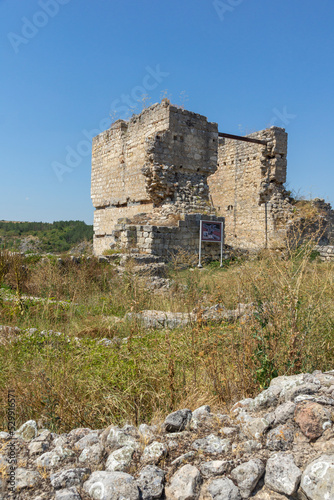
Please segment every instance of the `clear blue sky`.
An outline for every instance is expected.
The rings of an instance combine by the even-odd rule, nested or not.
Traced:
[[[183,104],[182,92],[186,94],[185,107],[218,122],[220,131],[242,135],[265,128],[271,124],[285,127],[289,134],[288,171],[288,187],[334,202],[334,173],[332,155],[334,116],[333,94],[334,86],[333,54],[334,50],[334,0],[59,0],[0,0],[1,123],[1,156],[0,219],[42,221],[77,219],[92,223],[93,209],[90,198],[90,149],[88,142],[93,129],[97,132],[108,127],[112,117],[124,117],[131,112],[143,92],[149,95],[152,103],[158,101],[165,90],[173,103]]]

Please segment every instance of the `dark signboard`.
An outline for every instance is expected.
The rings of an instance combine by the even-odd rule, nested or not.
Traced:
[[[222,222],[218,222],[204,221],[203,219],[201,227],[202,225],[201,239],[202,241],[211,242],[221,242],[222,240],[222,234],[223,230],[222,226]]]

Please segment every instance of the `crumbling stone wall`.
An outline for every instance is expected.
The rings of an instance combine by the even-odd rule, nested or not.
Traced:
[[[171,106],[169,106],[169,129],[147,138],[147,161],[142,171],[146,179],[146,189],[155,206],[168,202],[173,204],[177,210],[184,212],[201,209],[206,211],[210,207],[209,198],[209,190],[206,178],[217,170],[217,145],[218,129],[217,124],[208,122],[206,118],[200,115]]]
[[[158,105],[146,110],[138,116],[133,117],[129,122],[119,120],[113,124],[111,128],[100,134],[93,139],[92,156],[92,176],[91,195],[93,204],[95,208],[94,221],[94,251],[98,254],[103,252],[112,242],[111,232],[120,217],[130,217],[138,213],[152,210],[153,203],[148,194],[146,188],[145,178],[140,170],[146,161],[146,145],[145,138],[158,130],[168,129],[168,108],[164,105]]]
[[[155,213],[154,225],[159,226],[159,216],[162,220],[168,211],[183,216],[190,213],[214,214],[225,218],[225,235],[227,244],[237,249],[254,249],[282,247],[286,236],[287,224],[293,210],[289,197],[284,188],[287,164],[287,135],[284,129],[274,127],[252,134],[247,137],[263,140],[266,144],[257,144],[226,138],[219,139],[217,124],[208,122],[206,117],[171,105],[166,98],[160,103],[154,105],[127,121],[120,120],[114,123],[111,128],[93,139],[92,170],[92,200],[95,208],[94,223],[94,253],[99,254],[119,242],[113,233],[119,219],[124,217],[131,224],[139,214]]]
[[[115,227],[113,234],[116,243],[120,248],[125,249],[135,248],[140,252],[164,257],[168,259],[174,254],[181,250],[194,254],[198,252],[199,244],[199,238],[200,220],[218,221],[223,222],[223,217],[217,217],[212,215],[194,214],[185,214],[184,219],[179,221],[176,226],[136,225],[120,221]],[[202,250],[203,260],[219,260],[220,256],[220,243],[202,242]]]
[[[297,500],[334,500],[334,431],[333,418],[334,370],[325,372],[317,370],[312,373],[279,376],[271,380],[270,386],[255,397],[236,402],[229,412],[224,404],[214,414],[207,404],[193,409],[183,408],[169,414],[157,425],[142,424],[138,427],[127,424],[121,428],[113,424],[103,429],[76,428],[60,435],[38,426],[35,420],[26,421],[14,434],[19,466],[16,470],[15,494],[9,492],[10,481],[2,480],[2,498],[32,499],[121,498],[130,500],[149,499],[202,499]],[[130,349],[130,339],[123,339],[120,346],[114,340],[99,339],[100,349],[110,349],[112,357],[123,348]],[[3,468],[9,470],[8,448],[12,438],[9,433],[1,431],[2,451],[0,457]],[[147,350],[147,340],[135,336],[134,341]],[[170,313],[166,312],[163,321],[172,327]],[[156,315],[151,314],[151,322],[145,328],[152,328],[153,319],[157,323]],[[143,315],[131,313],[132,317],[142,321]],[[68,342],[79,343],[80,339],[68,338]],[[102,496],[95,494],[101,490],[108,492]],[[185,319],[189,321],[190,313]]]
[[[319,257],[320,255],[321,260],[326,261],[330,261],[334,260],[334,245],[317,245],[315,248],[315,250],[319,252]]]
[[[286,231],[286,223],[291,212],[289,197],[285,191],[283,184],[286,180],[287,158],[287,135],[283,128],[273,127],[265,130],[251,134],[247,137],[266,141],[266,145],[252,143],[223,138],[219,139],[218,156],[218,170],[208,178],[208,182],[213,202],[218,214],[224,216],[226,223],[225,235],[227,243],[235,248],[256,249],[268,247],[282,246]]]
[[[130,218],[139,213],[144,213],[168,205],[176,212],[212,212],[207,181],[208,175],[214,173],[217,167],[217,155],[218,129],[217,124],[208,122],[203,116],[172,106],[166,98],[160,103],[154,105],[127,121],[120,120],[114,123],[111,128],[93,139],[92,164],[92,187],[91,192],[93,204],[95,208],[94,221],[94,251],[99,254],[113,242],[112,230],[120,217]]]
[[[316,198],[311,201],[312,206],[318,211],[319,215],[323,218],[324,222],[323,227],[324,225],[324,230],[321,234],[320,245],[325,245],[334,247],[334,211],[330,203],[325,202],[325,199]]]

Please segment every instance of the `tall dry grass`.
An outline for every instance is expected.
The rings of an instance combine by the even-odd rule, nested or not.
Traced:
[[[177,408],[186,407],[194,408],[205,403],[221,410],[237,400],[254,394],[268,385],[273,376],[330,369],[334,366],[334,302],[333,263],[321,263],[313,252],[313,242],[306,242],[302,247],[282,253],[264,253],[256,259],[232,262],[222,269],[213,265],[204,268],[170,270],[175,284],[163,295],[148,291],[141,280],[130,269],[120,277],[111,266],[98,264],[94,259],[78,265],[68,261],[62,267],[54,260],[25,263],[25,274],[19,285],[19,294],[37,295],[49,301],[23,300],[21,309],[15,308],[16,282],[8,270],[2,278],[2,290],[11,295],[12,299],[4,296],[0,305],[0,323],[26,328],[37,327],[34,334],[20,333],[14,343],[2,338],[0,346],[1,394],[0,416],[2,429],[6,427],[7,388],[15,388],[17,404],[17,424],[30,419],[42,419],[44,425],[56,431],[65,431],[78,426],[101,428],[111,423],[146,422],[156,419]],[[122,320],[127,312],[151,309],[191,312],[196,307],[198,319],[186,327],[173,330],[148,330],[136,321]],[[203,321],[201,312],[204,308],[217,303],[234,310],[239,303],[253,304],[248,314],[236,321],[209,323]],[[114,340],[114,345],[107,347],[96,341],[104,336]],[[45,329],[63,332],[63,336],[40,334]]]

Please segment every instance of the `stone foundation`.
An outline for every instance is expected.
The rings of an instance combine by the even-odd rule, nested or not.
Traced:
[[[315,250],[319,252],[321,260],[327,261],[331,261],[334,260],[334,246],[332,245],[319,245],[315,247]]]
[[[168,260],[179,251],[187,252],[190,254],[198,254],[199,246],[199,238],[200,220],[206,220],[224,222],[224,218],[199,214],[186,214],[183,220],[178,221],[176,226],[132,225],[134,224],[123,222],[116,225],[112,235],[117,246],[122,250],[134,248],[140,253],[150,254],[163,257]],[[218,260],[220,257],[220,243],[202,242],[202,250],[203,260]]]

